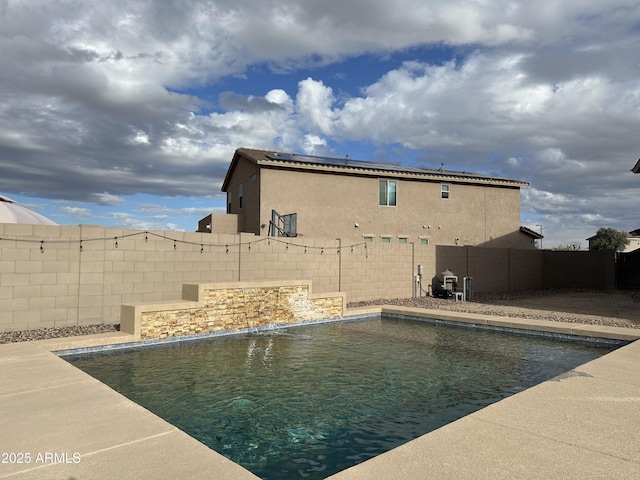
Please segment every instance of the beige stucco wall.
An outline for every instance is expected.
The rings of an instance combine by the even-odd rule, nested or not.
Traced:
[[[477,245],[490,244],[494,247],[515,246],[528,249],[532,244],[520,231],[520,192],[518,188],[496,187],[450,183],[450,198],[441,199],[441,183],[396,178],[397,186],[397,206],[379,206],[378,201],[379,179],[387,178],[294,171],[290,169],[262,168],[259,174],[260,205],[259,212],[247,201],[242,212],[237,211],[244,220],[245,231],[261,234],[260,225],[269,223],[272,208],[282,214],[297,213],[298,233],[304,236],[319,238],[361,239],[366,235],[372,235],[378,243],[382,236],[391,236],[393,243],[398,243],[398,237],[405,236],[411,241],[418,242],[420,237],[428,237],[431,243],[450,245]],[[242,158],[233,176],[236,185],[242,177],[256,171],[257,167]],[[245,193],[249,182],[244,180]]]

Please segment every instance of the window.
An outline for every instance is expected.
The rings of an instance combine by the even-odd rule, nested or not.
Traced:
[[[256,180],[257,176],[256,172],[252,172],[249,177],[250,181],[252,182]]]
[[[381,242],[384,243],[391,243],[391,237],[389,236],[381,236]]]
[[[241,182],[238,187],[238,206],[240,210],[243,206],[243,185]]]
[[[428,245],[429,243],[429,239],[427,238],[420,238],[420,244],[423,245]]]
[[[228,191],[227,194],[227,212],[228,214],[231,213],[232,201],[232,195],[231,191]]]
[[[449,197],[450,191],[450,186],[447,184],[442,184],[441,187],[441,198],[446,199],[450,198]]]
[[[379,180],[379,205],[384,206],[396,206],[396,181],[388,180]]]
[[[368,243],[372,243],[374,241],[374,237],[372,236],[363,236],[363,238],[364,242]]]
[[[398,240],[399,243],[402,244],[407,244],[408,242],[408,237],[399,237]]]

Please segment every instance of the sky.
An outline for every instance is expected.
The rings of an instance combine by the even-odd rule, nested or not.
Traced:
[[[640,228],[640,177],[630,171],[640,156],[640,2],[627,0],[394,0],[103,0],[0,0],[0,193],[62,225],[90,224],[147,230],[196,231],[198,220],[213,212],[224,212],[225,200],[220,188],[235,149],[244,147],[363,160],[385,161],[479,172],[530,182],[521,192],[521,224],[544,234],[543,248],[579,243],[583,247],[600,226],[628,231]]]

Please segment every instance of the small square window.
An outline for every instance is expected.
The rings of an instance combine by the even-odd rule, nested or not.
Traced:
[[[372,243],[374,241],[374,237],[372,236],[364,236],[363,238],[364,242],[368,243]]]
[[[420,244],[423,245],[428,245],[429,243],[429,239],[427,238],[420,238]]]
[[[381,243],[391,243],[391,237],[387,236],[381,236]]]
[[[408,242],[408,238],[406,237],[399,237],[398,240],[399,243],[402,244],[407,244]]]
[[[442,184],[441,187],[441,198],[446,199],[448,199],[450,194],[450,185],[446,184]]]

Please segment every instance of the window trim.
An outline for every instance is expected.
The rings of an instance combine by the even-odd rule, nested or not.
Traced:
[[[449,199],[451,191],[450,184],[442,183],[441,186],[441,198],[444,199]]]

